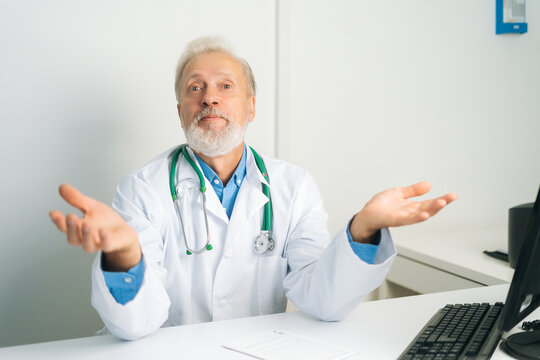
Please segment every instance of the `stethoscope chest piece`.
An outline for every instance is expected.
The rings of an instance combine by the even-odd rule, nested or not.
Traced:
[[[254,241],[253,247],[254,251],[256,254],[261,255],[267,252],[272,251],[275,245],[275,241],[271,238],[269,234],[261,233],[262,234],[258,235]]]

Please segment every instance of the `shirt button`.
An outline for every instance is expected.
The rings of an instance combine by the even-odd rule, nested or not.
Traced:
[[[220,180],[216,179],[214,180],[214,184],[219,185],[219,181]]]
[[[239,178],[237,181],[237,185],[241,185],[241,181]]]
[[[232,255],[232,251],[233,250],[229,249],[227,251],[226,249],[225,255],[224,253],[225,258],[230,258]]]
[[[132,283],[133,280],[129,277],[125,277],[124,280],[124,282],[129,284]]]
[[[224,299],[220,300],[220,304],[219,302],[220,307],[225,307],[227,305],[227,301]]]

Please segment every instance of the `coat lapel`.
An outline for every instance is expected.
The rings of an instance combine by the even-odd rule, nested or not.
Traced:
[[[252,153],[248,150],[246,165],[246,177],[243,182],[236,199],[229,226],[231,231],[229,233],[234,234],[238,228],[245,228],[247,223],[257,223],[260,230],[260,225],[261,219],[254,220],[253,217],[259,214],[262,208],[269,200],[262,191],[262,183],[268,184],[257,167]]]
[[[208,213],[213,215],[227,223],[229,222],[226,212],[218,198],[212,186],[206,177],[202,176],[205,182],[206,190],[206,209]],[[192,180],[189,182],[194,182],[198,185],[194,190],[200,193],[199,179],[196,173],[187,160],[182,157],[180,163],[177,177],[178,179],[178,184],[182,184],[185,180]],[[202,173],[202,170],[192,150],[188,146],[188,153]],[[202,196],[199,196],[197,200],[201,207],[201,212],[203,209]]]

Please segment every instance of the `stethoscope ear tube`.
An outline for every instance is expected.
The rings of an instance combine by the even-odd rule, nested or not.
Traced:
[[[270,239],[272,231],[272,210],[270,190],[268,185],[263,182],[262,185],[262,190],[265,195],[270,200],[265,204],[264,209],[263,222],[261,231],[261,235],[264,235]],[[251,147],[250,148],[251,150],[258,168],[269,185],[270,182],[266,167],[262,159],[256,151]]]
[[[209,229],[206,211],[204,211],[205,224],[206,228],[207,239],[206,243],[204,247],[198,250],[194,250],[190,248],[187,242],[187,238],[186,236],[184,224],[180,209],[179,198],[174,201],[175,208],[180,221],[181,228],[186,248],[186,255],[199,254],[205,252],[203,251],[208,251],[213,249],[213,247],[210,243]],[[203,206],[206,207],[206,198],[205,193],[202,193],[203,199]]]
[[[175,180],[176,168],[179,155],[185,145],[181,145],[180,147],[176,149],[172,157],[171,170],[170,168],[169,177],[169,185],[171,194],[173,201],[176,205],[177,195],[177,194],[175,186]],[[178,207],[177,210],[178,212]]]
[[[169,183],[172,196],[176,211],[180,220],[180,223],[186,249],[186,254],[189,255],[202,253],[214,249],[210,243],[209,228],[206,209],[206,188],[203,176],[202,174],[189,155],[187,151],[187,145],[183,144],[177,149],[175,151],[172,158]],[[203,248],[196,250],[191,249],[188,244],[183,220],[180,209],[179,201],[175,186],[176,166],[181,152],[198,175],[200,184],[200,190],[202,195],[203,205],[203,211],[207,236],[206,243]]]

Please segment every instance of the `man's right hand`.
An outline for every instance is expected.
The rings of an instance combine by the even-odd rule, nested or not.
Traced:
[[[101,250],[104,254],[102,269],[108,271],[126,271],[140,262],[142,254],[136,231],[126,223],[118,213],[106,204],[84,195],[73,186],[63,183],[59,188],[59,193],[66,202],[82,211],[84,216],[80,217],[73,213],[66,215],[57,210],[50,211],[49,215],[59,230],[67,234],[67,242],[74,246],[81,246],[85,252],[92,253]]]

